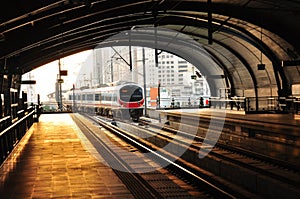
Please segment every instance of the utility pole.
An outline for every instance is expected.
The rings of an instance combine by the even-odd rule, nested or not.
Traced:
[[[113,79],[113,72],[114,74],[113,69],[113,55],[111,58],[111,66],[110,64],[111,70],[110,68],[111,72],[111,82],[115,81]]]
[[[142,50],[142,54],[143,58],[142,57],[143,65],[143,71],[144,87],[144,95],[145,103],[144,108],[145,106],[145,112],[144,110],[145,114],[145,117],[148,117],[147,110],[147,99],[146,84],[146,73],[145,58],[145,50],[143,46]]]
[[[160,109],[160,90],[161,84],[159,80],[158,87],[158,99],[157,103],[158,105],[158,109]]]
[[[76,103],[75,96],[76,98],[75,91],[75,85],[74,83],[72,88],[73,94],[73,98],[72,96],[73,101],[73,105],[72,112],[75,113],[76,111]]]
[[[59,67],[58,82],[59,86],[58,90],[59,98],[58,96],[59,108],[61,112],[62,110],[62,87],[61,83],[62,85],[61,72],[61,61],[59,58],[58,62],[59,61],[58,63]]]

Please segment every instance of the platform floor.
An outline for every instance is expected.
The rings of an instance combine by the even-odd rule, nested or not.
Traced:
[[[86,144],[82,144],[81,133],[71,118],[69,114],[50,114],[46,115],[41,115],[39,123],[34,124],[7,160],[0,169],[0,199],[13,198],[19,199],[32,198],[125,198],[127,199],[134,198],[123,183],[115,174],[113,170],[97,160],[94,156],[90,154],[86,148]]]
[[[300,126],[300,117],[299,115],[291,114],[275,114],[270,113],[260,114],[247,114],[246,115],[244,111],[239,111],[220,109],[215,109],[206,108],[202,109],[182,109],[166,110],[162,112],[167,113],[178,113],[182,114],[203,115],[212,115],[217,116],[219,115],[234,119],[238,119],[257,122],[264,122],[272,124],[278,124]],[[225,113],[226,115],[223,114]]]

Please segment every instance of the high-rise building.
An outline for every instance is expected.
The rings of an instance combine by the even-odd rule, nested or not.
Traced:
[[[166,99],[166,102],[164,106],[168,106],[171,100],[173,99],[177,100],[179,106],[190,104],[195,105],[200,102],[198,99],[202,96],[208,97],[210,94],[209,87],[204,77],[195,76],[196,72],[201,73],[198,69],[187,61],[175,55],[165,52],[161,52],[158,56],[158,64],[156,67],[155,58],[155,50],[153,49],[140,47],[131,47],[131,53],[129,53],[129,47],[114,47],[112,48],[95,49],[92,55],[93,55],[92,61],[88,61],[89,59],[83,65],[84,69],[80,72],[83,79],[82,81],[92,82],[88,85],[95,87],[104,84],[116,81],[128,81],[135,82],[143,86],[144,86],[144,78],[146,78],[147,97],[150,97],[150,88],[157,88],[160,83],[160,91]],[[144,71],[144,63],[145,65],[145,74]],[[132,69],[130,72],[130,64]]]

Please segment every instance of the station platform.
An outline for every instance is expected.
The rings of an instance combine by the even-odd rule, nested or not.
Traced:
[[[224,116],[227,118],[243,120],[251,121],[256,122],[261,122],[273,124],[280,124],[290,126],[290,125],[299,126],[300,128],[300,115],[292,114],[264,113],[256,114],[252,113],[250,114],[246,114],[245,111],[239,111],[224,109],[219,109],[204,108],[200,109],[176,109],[166,110],[162,112],[165,116],[169,113],[173,113],[185,115],[199,116],[203,115],[204,116]]]
[[[84,142],[89,142],[82,139],[81,131],[79,130],[69,114],[49,114],[45,115],[41,115],[38,122],[33,125],[24,137],[19,143],[0,169],[0,199],[11,198],[23,199],[28,198],[124,198],[129,199],[133,197],[128,189],[116,175],[112,169],[97,160],[87,149],[88,143],[81,144]]]

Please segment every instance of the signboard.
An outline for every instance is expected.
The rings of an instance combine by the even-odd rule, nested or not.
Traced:
[[[21,84],[36,84],[36,80],[23,80],[22,79]]]
[[[60,76],[67,76],[68,75],[68,71],[66,70],[60,70]]]

